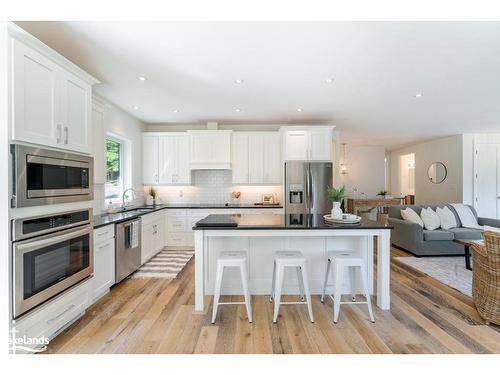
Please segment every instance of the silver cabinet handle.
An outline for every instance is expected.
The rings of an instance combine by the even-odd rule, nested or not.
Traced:
[[[68,128],[66,125],[64,128],[65,135],[65,139],[64,143],[67,144],[68,144],[68,132],[69,134]]]
[[[50,319],[46,321],[47,324],[51,324],[52,323],[67,313],[75,307],[75,304],[72,304],[61,313],[55,317]]]
[[[60,143],[62,138],[62,126],[61,124],[57,124],[57,128],[58,134],[57,140],[56,138],[57,143]]]

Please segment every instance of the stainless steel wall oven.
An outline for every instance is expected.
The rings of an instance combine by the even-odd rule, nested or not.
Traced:
[[[12,221],[13,237],[12,249],[13,253],[13,317],[16,318],[90,276],[93,272],[93,244],[92,209],[83,209],[81,210],[23,219],[16,219]]]
[[[27,207],[40,205],[72,202],[89,200],[93,200],[93,157],[21,145],[11,144],[11,151],[13,166],[13,179],[11,207]]]

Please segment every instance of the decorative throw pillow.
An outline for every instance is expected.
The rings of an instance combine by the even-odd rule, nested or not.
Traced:
[[[442,208],[438,207],[437,206],[436,212],[439,217],[442,229],[449,229],[457,227],[457,222],[455,216],[451,210],[446,206]]]
[[[437,213],[429,207],[426,209],[427,208],[422,208],[420,216],[424,224],[425,229],[430,230],[434,230],[440,227],[440,219]]]
[[[415,223],[421,226],[423,228],[424,224],[422,220],[418,214],[412,209],[408,207],[405,209],[400,211],[401,215],[402,218],[407,221]]]

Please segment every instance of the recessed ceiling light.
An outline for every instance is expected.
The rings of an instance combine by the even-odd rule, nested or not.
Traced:
[[[135,110],[139,110],[139,106],[134,106],[133,109]]]
[[[180,111],[178,109],[174,109],[173,112],[173,113],[177,113]]]
[[[244,80],[240,79],[236,79],[235,82],[237,84],[241,84],[245,81]]]
[[[302,112],[302,108],[297,108],[297,112]]]
[[[330,84],[334,82],[334,79],[332,78],[327,78],[326,80],[325,78],[325,83]]]
[[[237,108],[236,107],[235,112],[241,112],[241,109]]]
[[[146,81],[147,79],[148,78],[144,76],[140,76],[136,78],[140,81]]]
[[[416,93],[415,96],[417,98],[419,98],[423,97],[423,93]]]

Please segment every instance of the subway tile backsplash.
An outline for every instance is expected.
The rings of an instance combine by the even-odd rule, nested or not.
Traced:
[[[232,172],[229,170],[193,170],[191,178],[192,185],[180,186],[155,186],[162,203],[169,203],[173,204],[180,203],[198,203],[217,204],[234,203],[247,204],[260,202],[262,198],[262,194],[274,194],[280,203],[282,202],[282,185],[234,185],[232,182]],[[233,191],[241,191],[241,198],[237,201],[232,201],[229,194]],[[144,194],[147,195],[149,186],[146,186]]]

